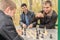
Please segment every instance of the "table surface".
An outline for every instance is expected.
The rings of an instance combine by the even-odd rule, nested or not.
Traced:
[[[37,36],[36,28],[30,28],[32,29],[27,28],[26,31],[26,35],[24,35],[24,29],[23,31],[23,35],[21,35],[24,39],[25,40],[58,40],[58,30],[56,29],[45,29],[39,28],[40,32],[39,36],[38,34],[39,38],[38,36],[39,39],[36,38]],[[44,34],[43,31],[43,30],[46,30]],[[52,38],[49,37],[52,35]],[[19,29],[21,27],[16,28]],[[43,39],[42,37],[43,34]]]

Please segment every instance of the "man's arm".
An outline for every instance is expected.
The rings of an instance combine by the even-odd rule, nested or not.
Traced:
[[[34,12],[31,12],[31,13],[30,17],[31,15],[30,22],[31,24],[27,27],[31,28],[36,26],[36,21]]]
[[[32,14],[32,18],[33,22],[32,20],[33,27],[35,27],[37,23],[36,21],[34,11]]]
[[[2,31],[1,32],[3,36],[9,40],[16,40],[14,39],[18,40],[16,39],[20,40],[23,40],[23,38],[19,36],[17,32],[16,31],[15,27],[12,21],[7,20],[9,19],[4,19],[4,20],[0,22],[1,23],[0,26]]]
[[[21,13],[20,17],[20,21],[19,23],[20,25],[25,24],[23,22],[22,15]]]
[[[33,26],[35,25],[36,27],[37,22],[35,18],[35,14],[33,12],[33,24],[32,22]]]
[[[23,16],[22,18],[23,15],[21,13],[20,18],[20,23],[18,24],[20,24],[22,28],[26,28],[27,26],[23,21]]]
[[[52,18],[48,24],[46,24],[46,27],[49,28],[53,28],[54,27],[57,20],[57,14],[54,14],[53,13]]]

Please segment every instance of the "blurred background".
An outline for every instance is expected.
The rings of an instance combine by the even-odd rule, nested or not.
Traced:
[[[34,11],[35,13],[35,14],[41,10],[42,10],[42,5],[44,1],[47,1],[45,0],[11,0],[14,1],[16,3],[17,7],[16,13],[13,18],[13,19],[15,26],[19,26],[19,23],[21,11],[21,5],[22,3],[26,3],[28,7],[28,9]],[[51,0],[52,4],[53,4],[53,8],[57,13],[58,15],[58,0]],[[59,22],[55,23],[58,24],[58,23]]]

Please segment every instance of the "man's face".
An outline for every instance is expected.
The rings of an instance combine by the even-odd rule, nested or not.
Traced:
[[[10,16],[13,17],[16,11],[16,8],[12,9],[9,7],[7,7],[4,11],[5,14]]]
[[[10,10],[9,14],[12,18],[14,16],[16,9],[12,9],[14,10]]]
[[[49,13],[52,9],[53,8],[49,5],[51,4],[44,4],[43,7],[43,9],[45,13]]]
[[[23,12],[26,12],[27,11],[27,7],[25,6],[23,6],[22,9]]]

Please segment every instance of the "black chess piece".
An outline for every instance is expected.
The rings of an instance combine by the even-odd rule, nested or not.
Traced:
[[[36,30],[36,38],[39,39],[39,25],[37,25]]]
[[[44,38],[44,35],[42,34],[41,38]]]
[[[22,34],[23,36],[23,31]]]
[[[41,34],[40,30],[39,29],[39,34]]]
[[[37,39],[39,39],[39,34],[37,32]]]
[[[36,32],[36,39],[39,39],[39,34],[37,29]]]
[[[45,30],[43,28],[43,33],[45,33]]]
[[[24,34],[26,37],[26,28],[24,28]]]
[[[52,39],[52,34],[50,34],[50,39]]]

